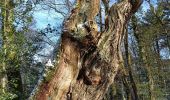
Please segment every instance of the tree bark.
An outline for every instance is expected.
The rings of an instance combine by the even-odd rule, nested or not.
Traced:
[[[130,17],[134,13],[134,9],[138,9],[141,3],[141,0],[136,0],[136,2],[131,2],[134,0],[125,0],[118,4],[111,6],[108,13],[108,20],[107,18],[108,23],[107,27],[104,32],[98,32],[98,28],[96,23],[95,18],[99,11],[100,4],[100,0],[77,0],[76,8],[73,9],[70,16],[66,21],[64,25],[64,29],[63,31],[60,51],[59,58],[59,62],[55,71],[55,73],[51,80],[42,83],[33,98],[37,100],[49,100],[47,99],[56,100],[101,100],[104,96],[108,89],[108,88],[113,82],[119,68],[119,66],[122,62],[122,57],[120,49],[121,43],[123,39],[124,35],[124,29]]]

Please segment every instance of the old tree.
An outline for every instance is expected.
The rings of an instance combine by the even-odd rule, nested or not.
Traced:
[[[116,75],[123,61],[121,52],[120,47],[126,33],[125,31],[127,23],[130,18],[137,10],[141,4],[143,0],[122,0],[120,3],[112,5],[113,6],[109,7],[108,0],[102,0],[105,7],[106,18],[105,21],[105,29],[101,32],[98,31],[98,28],[96,23],[95,18],[99,12],[100,4],[100,0],[77,0],[75,8],[71,12],[69,18],[65,21],[62,35],[61,40],[61,44],[57,67],[56,68],[54,74],[50,80],[44,82],[40,85],[38,90],[33,97],[36,100],[49,100],[47,99],[54,100],[100,100],[103,98],[109,87],[113,82]]]

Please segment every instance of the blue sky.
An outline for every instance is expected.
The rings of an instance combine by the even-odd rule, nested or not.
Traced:
[[[51,24],[51,26],[55,26],[62,23],[63,20],[61,15],[59,14],[54,11],[49,11],[43,10],[41,11],[35,12],[34,15],[34,19],[36,22],[36,27],[39,29],[43,29],[44,28],[49,24]]]
[[[39,4],[41,5],[36,5],[35,7],[35,11],[33,13],[34,20],[36,21],[36,28],[41,29],[45,28],[48,24],[51,24],[51,26],[56,26],[62,23],[63,19],[63,16],[60,14],[56,12],[55,12],[53,8],[50,8],[47,6],[51,6],[55,8],[55,9],[59,9],[60,11],[60,8],[63,12],[65,9],[64,7],[63,9],[63,5],[56,6],[54,5],[50,5],[50,2],[52,1],[49,0],[49,3],[45,4],[47,2],[43,1],[45,2],[41,4],[43,5]],[[59,4],[63,4],[63,0],[56,0],[55,3],[56,4],[61,3]],[[47,1],[48,3],[48,0]]]

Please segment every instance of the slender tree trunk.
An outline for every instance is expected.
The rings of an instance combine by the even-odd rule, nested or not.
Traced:
[[[131,96],[131,100],[138,100],[137,89],[134,79],[132,73],[131,64],[132,66],[131,61],[131,59],[129,58],[131,58],[128,51],[128,46],[129,48],[128,43],[128,29],[126,29],[125,33],[126,31],[125,38],[125,43],[124,41],[125,47],[125,58],[126,56],[125,61],[126,65],[124,65],[128,68],[128,72],[130,80],[130,84],[131,90],[130,89]]]
[[[104,96],[108,89],[108,88],[113,82],[119,68],[119,64],[122,64],[122,57],[121,53],[120,48],[124,34],[124,29],[130,17],[141,4],[141,0],[136,0],[135,3],[130,0],[125,0],[118,4],[111,6],[108,13],[108,28],[102,33],[98,32],[98,28],[96,23],[94,19],[99,12],[100,2],[99,0],[77,0],[77,7],[73,9],[70,16],[67,20],[64,25],[64,31],[63,29],[62,39],[59,57],[59,62],[55,71],[55,73],[51,80],[45,82],[41,84],[37,92],[34,97],[37,100],[45,100],[49,99],[54,100],[101,100]]]
[[[16,54],[17,51],[15,51],[16,46],[14,42],[15,42],[15,37],[14,33],[15,31],[13,27],[14,17],[14,7],[13,0],[2,0],[2,4],[3,4],[1,8],[2,14],[2,36],[3,40],[2,49],[3,54],[2,67],[2,75],[1,82],[3,90],[2,90],[4,93],[7,92],[7,91],[18,95],[22,93],[22,84],[21,80],[20,71],[15,62],[17,61]],[[18,84],[18,86],[13,86],[16,84]],[[17,66],[14,66],[15,65]],[[14,82],[16,83],[13,83]],[[20,96],[21,98],[21,95]]]
[[[7,28],[6,30],[7,26],[6,28],[7,22],[7,18],[8,14],[7,16],[7,10],[6,10],[8,2],[7,4],[7,0],[4,0],[3,3],[2,7],[4,7],[0,10],[2,10],[1,14],[2,12],[2,34],[3,42],[2,46],[3,58],[2,56],[3,60],[2,58],[1,75],[0,74],[1,78],[1,85],[3,93],[5,93],[5,92],[7,89],[7,77],[6,68],[6,64],[7,60],[6,62],[7,54],[7,39],[6,34]]]

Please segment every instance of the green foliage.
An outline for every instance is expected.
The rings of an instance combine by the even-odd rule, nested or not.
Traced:
[[[16,98],[17,96],[18,95],[14,94],[6,92],[7,93],[0,93],[0,100],[12,100]]]
[[[159,6],[157,9],[156,15],[159,17],[163,16],[164,12],[164,10],[162,6]]]
[[[162,43],[161,45],[160,40],[162,41],[166,41],[167,40],[166,35],[170,35],[166,30],[167,30],[167,26],[170,26],[166,23],[164,23],[165,19],[168,14],[166,13],[165,12],[164,6],[160,3],[158,3],[157,6],[155,6],[150,4],[150,7],[141,20],[140,21],[140,16],[136,16],[137,18],[135,19],[134,17],[132,20],[133,32],[134,30],[133,34],[137,42],[137,48],[136,52],[139,54],[139,58],[137,56],[136,59],[139,59],[135,64],[140,67],[140,70],[135,70],[137,71],[136,75],[145,79],[138,79],[141,81],[137,81],[137,87],[140,98],[145,99],[156,98],[160,100],[163,100],[167,98],[168,97],[165,97],[166,92],[166,88],[164,85],[169,83],[164,82],[163,84],[163,77],[170,74],[163,74],[166,72],[161,68],[163,67],[167,68],[169,66],[165,64],[165,62],[166,60],[162,58],[161,53],[160,53],[162,49]],[[163,44],[166,48],[170,48],[167,44]],[[164,79],[165,80],[169,80],[168,78]],[[142,71],[143,68],[146,71]],[[139,29],[135,30],[137,26],[137,28]],[[169,55],[168,52],[167,55]],[[141,75],[142,73],[142,77]]]

